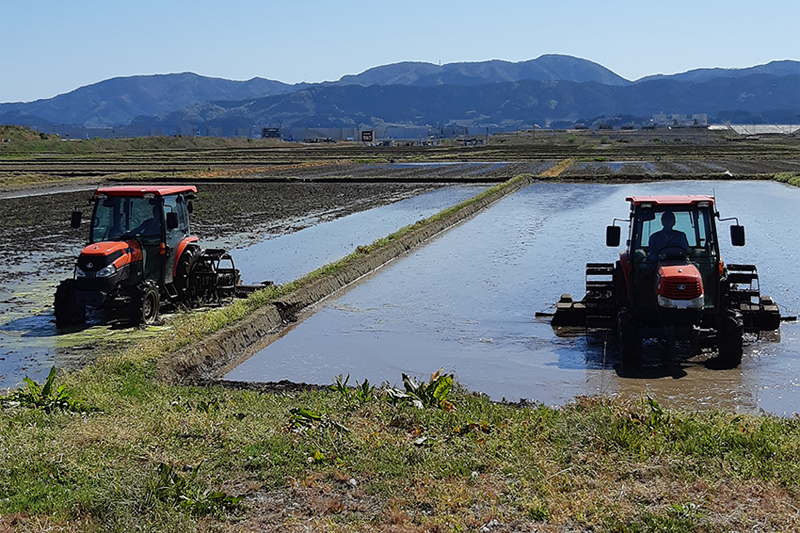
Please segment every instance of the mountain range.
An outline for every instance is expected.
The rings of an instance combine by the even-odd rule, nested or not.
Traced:
[[[377,126],[387,125],[420,126],[455,124],[466,127],[502,129],[536,124],[545,125],[603,117],[627,116],[632,121],[645,120],[657,113],[707,114],[712,119],[757,122],[797,122],[800,111],[800,61],[784,60],[742,69],[699,69],[672,75],[654,75],[631,81],[592,61],[561,55],[546,55],[524,62],[491,61],[440,65],[417,62],[404,62],[381,66],[331,82],[292,85],[263,78],[239,81],[205,77],[190,73],[113,78],[47,99],[32,102],[0,104],[0,124],[29,125],[44,131],[57,125],[70,125],[97,130],[114,128],[127,135],[170,134],[213,130],[219,135],[230,135],[266,126],[349,127],[359,124]]]

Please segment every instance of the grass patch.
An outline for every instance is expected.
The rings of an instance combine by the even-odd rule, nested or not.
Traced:
[[[781,173],[776,173],[773,177],[773,179],[779,182],[784,183],[795,186],[800,186],[800,175],[795,173],[787,172],[783,172]]]
[[[449,397],[452,409],[394,401],[391,391],[383,386],[358,403],[335,389],[288,394],[264,394],[213,387],[170,387],[146,380],[146,393],[90,415],[7,409],[0,424],[3,458],[0,482],[0,515],[35,516],[117,531],[153,521],[145,530],[172,527],[194,530],[250,519],[265,520],[273,528],[289,527],[297,521],[349,532],[395,525],[426,530],[447,522],[449,530],[474,530],[494,520],[511,528],[544,522],[562,528],[640,531],[721,531],[761,524],[776,530],[791,524],[799,479],[800,423],[797,419],[675,412],[660,408],[649,398],[607,399],[580,398],[561,409],[541,405],[523,408],[494,403],[455,387]],[[293,509],[291,519],[269,514],[269,500],[279,494],[282,508]],[[728,500],[737,493],[748,493],[750,499]],[[109,380],[125,379],[119,370]],[[90,396],[99,384],[82,390]]]
[[[0,529],[24,530],[57,529],[98,531],[202,531],[232,529],[452,531],[479,530],[488,524],[513,530],[712,531],[753,529],[786,530],[794,528],[800,483],[800,418],[671,411],[647,397],[578,398],[564,407],[504,405],[464,390],[448,376],[436,373],[425,384],[406,379],[402,390],[380,387],[338,376],[327,390],[272,394],[215,387],[173,386],[161,382],[155,367],[159,358],[244,317],[265,304],[334,271],[422,226],[458,210],[457,206],[367,246],[290,284],[266,288],[224,309],[178,314],[156,336],[51,384],[47,398],[60,389],[97,410],[43,409],[4,402],[0,424]],[[460,205],[468,205],[526,178],[521,175]],[[554,166],[561,173],[572,161]]]
[[[22,174],[0,174],[0,189],[11,188],[17,188],[27,186],[32,186],[69,183],[65,178],[41,173],[26,173]]]

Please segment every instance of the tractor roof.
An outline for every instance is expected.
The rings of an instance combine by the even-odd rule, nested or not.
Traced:
[[[132,197],[142,197],[146,194],[152,194],[157,197],[185,193],[197,193],[196,186],[116,186],[114,187],[107,187],[96,189],[95,196],[103,194],[109,196]]]
[[[715,199],[713,196],[703,195],[666,195],[662,196],[631,196],[626,198],[626,201],[630,201],[633,205],[638,206],[644,203],[649,203],[654,205],[679,206],[686,206],[695,205],[701,202],[707,202],[711,205],[714,205]]]

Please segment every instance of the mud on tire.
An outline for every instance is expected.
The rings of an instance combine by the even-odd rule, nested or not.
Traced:
[[[717,362],[719,367],[728,369],[737,367],[741,364],[743,352],[743,332],[744,328],[742,315],[739,311],[731,310],[727,310],[720,320],[717,336],[718,349],[719,353]]]
[[[130,321],[132,326],[147,325],[152,325],[158,322],[160,305],[160,295],[157,286],[152,282],[145,282],[136,293],[132,299]]]
[[[174,279],[174,284],[178,292],[180,301],[184,301],[188,300],[192,297],[189,278],[190,274],[202,252],[199,246],[190,244],[186,247],[179,260],[176,269]]]
[[[54,306],[54,312],[57,328],[63,328],[83,324],[86,319],[86,310],[84,306],[76,302],[75,293],[75,280],[69,279],[61,282],[57,288],[55,295]]]
[[[641,364],[642,341],[639,335],[635,318],[627,309],[624,308],[619,310],[617,319],[618,346],[623,366],[637,366]]]

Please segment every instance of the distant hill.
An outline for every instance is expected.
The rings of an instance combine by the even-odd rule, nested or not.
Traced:
[[[657,113],[703,113],[728,117],[745,116],[753,120],[765,112],[773,120],[793,119],[800,111],[800,61],[784,60],[744,69],[700,69],[680,74],[650,76],[630,82],[595,62],[563,55],[544,55],[530,61],[510,62],[498,60],[440,65],[417,62],[405,62],[377,67],[333,82],[291,85],[262,78],[239,82],[189,73],[114,78],[48,99],[33,102],[0,104],[0,124],[30,125],[44,131],[54,131],[53,125],[75,125],[74,135],[101,135],[105,128],[120,127],[124,134],[173,134],[211,127],[225,135],[248,130],[254,126],[303,125],[318,127],[363,124],[392,124],[414,126],[451,123],[467,126],[508,128],[526,124],[576,120],[595,116],[629,114],[645,118]]]
[[[0,104],[0,115],[7,121],[6,114],[15,113],[33,117],[32,122],[68,124],[79,124],[93,129],[130,123],[136,116],[147,115],[156,116],[198,103],[214,100],[227,99],[235,100],[287,93],[302,87],[256,77],[247,81],[236,81],[206,77],[191,73],[176,74],[137,76],[113,78],[51,98],[28,103],[12,103]]]
[[[344,76],[336,83],[346,85],[355,84],[364,86],[379,85],[404,85],[421,86],[450,85],[469,86],[512,81],[533,80],[554,80],[580,82],[592,81],[608,85],[626,85],[630,82],[597,63],[565,55],[543,55],[536,59],[520,62],[511,62],[496,60],[468,63],[452,63],[439,66],[431,63],[404,62],[372,68],[360,74]]]
[[[735,69],[725,69],[721,68],[705,69],[697,69],[678,74],[668,75],[657,74],[657,75],[646,76],[635,81],[637,83],[648,81],[668,79],[675,81],[691,83],[696,83],[708,81],[717,78],[738,78],[748,76],[755,74],[766,74],[776,76],[786,76],[800,74],[800,61],[790,60],[784,60],[780,61],[775,61],[762,65],[747,68]]]
[[[214,128],[223,133],[255,124],[277,124],[279,120],[286,126],[329,127],[352,127],[357,122],[364,124],[424,125],[454,123],[473,128],[518,126],[598,116],[631,115],[647,117],[659,112],[717,113],[738,110],[752,115],[772,110],[800,110],[797,97],[800,86],[800,75],[780,77],[760,74],[739,78],[720,78],[697,84],[689,84],[671,80],[657,80],[624,86],[605,85],[595,82],[575,82],[526,80],[473,86],[443,85],[432,86],[374,85],[369,86],[351,85],[315,86],[289,94],[235,102],[227,101],[207,102],[176,111],[163,117],[139,117],[133,124],[142,130],[178,131],[190,123],[203,128]]]

